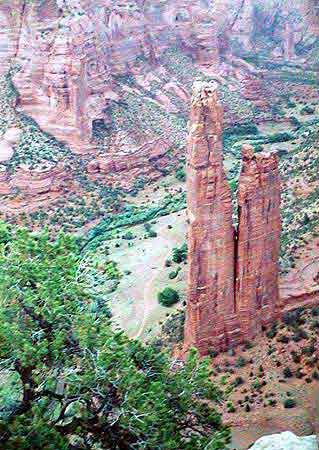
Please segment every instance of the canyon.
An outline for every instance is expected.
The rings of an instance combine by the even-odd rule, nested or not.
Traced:
[[[159,351],[167,349],[181,368],[191,346],[210,358],[198,360],[210,366],[213,381],[231,394],[218,405],[233,434],[232,448],[244,450],[262,435],[290,430],[301,436],[318,432],[318,410],[319,350],[319,174],[319,36],[317,0],[137,0],[0,0],[0,218],[13,230],[18,225],[37,233],[46,228],[52,237],[73,235],[80,249],[77,281],[94,299],[94,314],[103,311],[115,329]],[[169,306],[161,304],[158,295],[168,288],[175,293],[176,303]],[[294,409],[285,409],[286,402],[295,403]]]
[[[174,129],[169,118],[186,117],[190,97],[189,88],[179,80],[174,80],[162,60],[170,49],[177,48],[180,53],[188,56],[204,76],[212,77],[225,84],[225,77],[233,76],[244,98],[263,110],[269,109],[273,93],[260,70],[243,60],[242,55],[262,50],[262,44],[258,39],[262,29],[266,29],[272,42],[271,55],[275,58],[309,65],[309,54],[297,54],[302,42],[311,49],[315,44],[318,30],[306,14],[300,15],[306,7],[305,2],[296,3],[294,14],[287,4],[282,11],[283,23],[278,25],[274,16],[251,0],[215,2],[209,0],[183,1],[124,1],[119,4],[111,0],[51,0],[45,1],[3,0],[0,5],[0,72],[3,76],[9,72],[18,95],[15,105],[16,110],[34,120],[41,129],[69,147],[81,162],[85,173],[93,182],[116,183],[129,191],[137,178],[159,179],[170,160],[168,152],[181,145],[185,136],[182,127]],[[161,110],[157,125],[144,130],[125,122],[120,126],[121,119],[113,111],[117,109],[129,108],[134,96],[147,115],[153,108]],[[229,105],[226,109],[226,120],[230,126],[244,119]],[[32,200],[27,191],[24,202],[32,207]],[[138,98],[148,98],[147,108],[140,102]],[[7,173],[6,180],[14,186],[11,174]],[[49,174],[46,168],[43,177]],[[128,122],[135,119],[130,115]],[[53,167],[52,179],[56,173]]]

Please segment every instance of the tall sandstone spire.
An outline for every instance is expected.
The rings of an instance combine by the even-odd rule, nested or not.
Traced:
[[[255,155],[252,145],[244,145],[242,149],[242,168],[239,181],[238,196],[238,232],[236,270],[237,277],[236,282],[236,307],[240,321],[243,336],[247,339],[253,338],[260,330],[262,325],[267,326],[276,318],[279,304],[278,279],[278,261],[281,226],[280,213],[280,182],[277,157],[275,153],[260,153]]]
[[[218,98],[216,85],[198,82],[194,85],[189,126],[188,156],[187,165],[187,198],[189,227],[188,238],[188,257],[189,261],[187,310],[185,330],[185,347],[194,346],[203,354],[215,346],[222,347],[226,346],[225,318],[234,314],[234,229],[232,223],[232,215],[233,211],[231,193],[223,168],[222,143],[223,110]]]
[[[234,230],[232,216],[233,212],[231,192],[223,168],[222,142],[223,110],[218,98],[217,88],[215,84],[195,82],[190,115],[187,167],[187,206],[189,227],[188,232],[188,295],[185,326],[185,349],[195,346],[201,354],[207,354],[210,349],[224,350],[255,336],[263,325],[267,325],[277,317],[278,299],[278,261],[280,230],[280,186],[277,156],[273,153],[262,153],[255,155],[251,146],[244,146],[242,152],[243,159],[238,191],[239,220],[238,231]]]

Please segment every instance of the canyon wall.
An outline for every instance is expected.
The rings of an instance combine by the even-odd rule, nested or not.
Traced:
[[[252,146],[245,145],[242,150],[242,165],[238,191],[238,229],[235,234],[232,219],[232,202],[231,193],[223,170],[222,141],[223,113],[218,98],[217,85],[198,82],[194,86],[189,127],[187,174],[188,195],[187,199],[189,227],[188,234],[188,257],[189,261],[188,294],[185,329],[185,347],[194,346],[204,355],[211,349],[224,350],[237,344],[254,338],[263,326],[269,325],[278,317],[279,309],[278,280],[278,264],[281,223],[280,216],[280,184],[278,168],[278,159],[274,153],[260,153],[255,155]]]
[[[225,71],[225,63],[233,61],[233,50],[239,48],[243,51],[258,51],[260,44],[257,37],[261,29],[275,27],[271,19],[275,20],[268,10],[255,5],[258,0],[232,0],[212,2],[208,0],[186,1],[182,0],[130,1],[115,2],[111,0],[52,0],[27,2],[23,0],[2,0],[0,7],[0,70],[3,74],[11,64],[18,64],[20,69],[13,78],[19,93],[19,108],[37,121],[42,129],[68,145],[77,153],[90,153],[96,151],[96,143],[92,133],[95,121],[110,122],[106,107],[116,98],[114,77],[131,74],[143,76],[148,69],[159,64],[160,56],[169,48],[178,46],[182,52],[191,55],[196,64],[208,67],[217,74]],[[273,53],[293,59],[295,53],[295,44],[305,27],[302,21],[296,25],[291,18],[292,6],[286,6],[283,22],[286,26],[279,25],[272,32],[275,37]],[[137,60],[144,61],[142,65]]]

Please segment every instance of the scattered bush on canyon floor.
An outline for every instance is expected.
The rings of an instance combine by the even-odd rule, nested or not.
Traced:
[[[164,306],[169,307],[178,302],[180,298],[179,293],[174,289],[170,287],[166,287],[162,291],[158,293],[158,300],[160,304]]]
[[[169,275],[169,279],[175,279],[178,275],[181,269],[181,267],[179,267],[175,270],[170,272]]]
[[[176,171],[175,175],[178,180],[182,182],[185,182],[186,180],[186,173],[184,169],[184,167],[179,167]]]
[[[172,255],[172,260],[176,263],[181,263],[187,260],[187,245],[185,242],[181,247],[177,248],[173,248]]]
[[[296,401],[292,398],[287,398],[289,399],[285,399],[284,404],[284,408],[288,409],[293,408],[296,406]]]
[[[316,110],[315,107],[308,105],[307,105],[303,107],[300,112],[302,112],[300,113],[304,115],[308,114],[306,115],[314,114]]]
[[[290,368],[289,367],[285,367],[283,370],[283,374],[285,378],[290,378],[294,375],[293,374]]]

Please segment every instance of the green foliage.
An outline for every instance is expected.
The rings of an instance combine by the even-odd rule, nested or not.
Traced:
[[[316,111],[315,107],[314,107],[310,105],[306,105],[300,110],[301,114],[306,115],[310,114],[314,114]]]
[[[284,403],[284,407],[288,409],[290,408],[294,408],[296,405],[296,401],[292,398],[287,398],[289,399],[285,399]]]
[[[174,289],[170,287],[166,287],[162,291],[158,293],[158,299],[159,303],[165,306],[169,307],[178,302],[180,297],[177,291]]]
[[[258,128],[255,124],[251,123],[245,123],[241,124],[235,125],[229,128],[226,128],[223,132],[223,139],[226,140],[231,136],[240,136],[255,135],[259,134],[259,132]]]
[[[222,392],[210,382],[209,360],[198,360],[195,351],[190,351],[186,362],[173,371],[168,357],[154,348],[129,339],[121,332],[114,332],[104,312],[92,310],[92,300],[79,279],[80,263],[79,250],[73,238],[61,234],[52,242],[47,232],[32,234],[24,230],[15,230],[11,239],[0,245],[0,346],[1,374],[0,443],[1,449],[51,450],[98,449],[114,450],[191,449],[222,450],[229,440],[229,432],[211,403],[221,399]],[[16,388],[13,396],[3,385],[11,386],[14,381]]]
[[[122,237],[124,240],[131,240],[135,239],[135,235],[130,231],[126,232]]]
[[[290,378],[294,375],[293,374],[290,368],[289,367],[285,367],[283,370],[283,374],[285,378]]]
[[[90,249],[94,250],[99,244],[99,243],[111,238],[116,230],[126,227],[148,222],[158,217],[167,215],[185,208],[186,204],[185,193],[173,196],[167,195],[164,199],[158,206],[150,207],[133,207],[127,208],[120,214],[109,214],[97,225],[88,232],[83,244],[83,249]]]
[[[178,180],[184,182],[186,181],[186,173],[184,167],[179,167],[176,171],[175,175]]]
[[[157,232],[152,229],[150,224],[149,223],[145,223],[147,224],[144,224],[144,227],[147,233],[145,237],[148,238],[153,238],[157,237]]]
[[[301,123],[295,116],[291,116],[290,118],[289,116],[289,121],[291,124],[292,125],[296,128],[300,128],[301,124]]]
[[[234,386],[236,387],[242,385],[244,383],[244,379],[240,376],[239,376],[237,377],[236,377],[233,383]]]
[[[185,242],[181,247],[177,248],[174,248],[172,254],[172,260],[176,263],[181,263],[187,260],[187,245]]]
[[[178,275],[181,269],[179,266],[176,270],[170,272],[169,275],[169,279],[175,279]]]
[[[236,367],[241,368],[239,367],[243,367],[245,366],[247,362],[243,356],[239,356],[236,361],[235,364]]]

